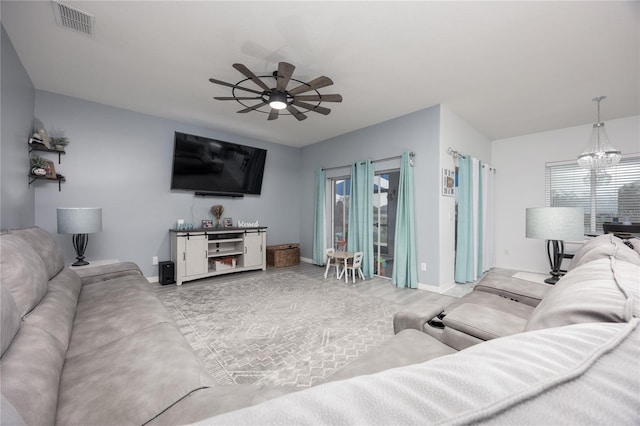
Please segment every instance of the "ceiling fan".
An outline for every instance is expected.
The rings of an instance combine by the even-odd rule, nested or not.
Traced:
[[[254,111],[268,113],[268,120],[274,120],[278,118],[282,110],[287,110],[290,114],[281,115],[293,115],[299,122],[307,118],[305,113],[311,111],[325,115],[330,113],[331,109],[320,106],[321,102],[342,102],[342,96],[338,94],[321,94],[318,89],[332,85],[334,81],[323,75],[308,82],[304,82],[291,77],[296,67],[286,62],[280,62],[277,70],[270,75],[258,76],[242,64],[237,63],[232,66],[247,78],[234,84],[210,78],[210,82],[232,88],[232,97],[213,97],[217,100],[235,100],[246,108],[236,112],[243,113]],[[259,87],[259,90],[241,85],[249,80]],[[236,90],[252,93],[257,96],[237,96]],[[300,84],[290,89],[286,88],[292,81]],[[269,111],[261,110],[262,107],[269,107]],[[255,101],[258,103],[250,105]]]

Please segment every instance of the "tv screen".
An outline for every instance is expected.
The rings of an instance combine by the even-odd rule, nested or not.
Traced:
[[[197,136],[175,132],[175,137],[171,189],[191,190],[209,193],[232,194],[260,194],[267,151],[263,149]]]

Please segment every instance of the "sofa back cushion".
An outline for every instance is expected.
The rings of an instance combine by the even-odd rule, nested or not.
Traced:
[[[638,317],[640,312],[639,289],[640,266],[618,260],[614,257],[591,261],[576,268],[565,275],[554,287],[534,310],[525,327],[525,331],[562,326],[579,323],[600,322],[628,322],[634,316]]]
[[[59,273],[64,268],[64,258],[60,246],[50,233],[39,227],[32,227],[19,230],[11,230],[10,233],[17,236],[26,242],[36,251],[43,261],[45,265],[49,280]]]
[[[624,244],[622,240],[612,234],[603,234],[588,241],[576,252],[568,269],[570,271],[586,263],[599,259],[607,258],[614,256],[618,259],[638,265],[640,265],[640,254],[635,251]]]
[[[3,397],[7,399],[27,425],[54,425],[58,401],[59,386],[65,359],[65,352],[58,340],[42,329],[24,323],[2,358],[0,366],[0,375],[2,379],[1,393]]]
[[[12,234],[5,234],[0,237],[0,251],[2,255],[0,259],[0,281],[10,292],[15,302],[19,316],[22,317],[36,306],[45,294],[49,280],[44,262],[32,247],[24,239]]]
[[[20,327],[20,320],[14,300],[9,290],[5,286],[0,284],[0,332],[0,356],[3,355],[18,331]]]

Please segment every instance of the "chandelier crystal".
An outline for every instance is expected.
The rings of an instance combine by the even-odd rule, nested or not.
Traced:
[[[590,142],[581,155],[579,155],[577,161],[580,167],[596,171],[601,170],[615,166],[619,161],[621,157],[621,152],[613,147],[610,143],[605,128],[605,124],[600,121],[600,102],[606,98],[606,96],[601,96],[593,99],[597,104],[597,121],[593,126]]]

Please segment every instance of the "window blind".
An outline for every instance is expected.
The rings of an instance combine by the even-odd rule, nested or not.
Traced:
[[[583,169],[574,161],[546,163],[546,184],[545,193],[547,206],[570,207],[582,207],[585,212],[584,226],[586,234],[603,233],[602,222],[610,222],[617,217],[621,223],[626,217],[633,223],[640,223],[640,156],[635,155],[623,157],[615,167],[597,172]]]

